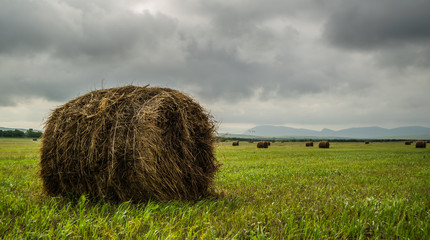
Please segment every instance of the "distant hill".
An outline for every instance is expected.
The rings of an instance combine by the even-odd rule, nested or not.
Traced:
[[[251,131],[254,136],[275,137],[322,137],[345,138],[387,138],[410,139],[426,139],[430,138],[430,128],[417,126],[402,127],[389,129],[378,127],[369,127],[351,128],[340,130],[333,130],[325,128],[320,131],[298,128],[294,128],[281,126],[264,125],[262,126],[257,126],[248,130],[243,133],[248,135]]]
[[[12,128],[0,127],[0,130],[5,131],[7,131],[12,130],[12,131],[16,129],[17,130],[19,130],[23,132],[25,132],[29,129],[19,128]],[[44,131],[37,129],[33,129],[33,131],[37,131],[42,132]]]
[[[24,132],[28,130],[29,129],[15,128],[10,128],[0,127],[0,130],[5,131],[12,130],[12,131],[16,129]]]

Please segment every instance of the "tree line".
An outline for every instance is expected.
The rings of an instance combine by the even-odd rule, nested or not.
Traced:
[[[10,137],[21,138],[25,137],[34,138],[38,138],[42,136],[42,132],[40,131],[36,131],[31,128],[25,131],[26,132],[17,129],[13,130],[0,130],[0,137]]]

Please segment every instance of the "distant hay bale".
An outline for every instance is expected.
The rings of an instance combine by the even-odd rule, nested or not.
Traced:
[[[416,148],[426,148],[426,141],[417,141],[416,144]]]
[[[365,144],[370,144],[370,142],[369,141],[365,141]]]
[[[313,141],[309,141],[305,143],[305,146],[308,147],[313,147]]]
[[[414,141],[405,141],[405,145],[411,145],[413,142]]]
[[[329,148],[329,142],[327,141],[320,141],[319,144],[319,148]]]
[[[178,91],[166,88],[127,86],[93,91],[70,101],[54,110],[46,122],[45,129],[42,139],[40,171],[44,191],[50,195],[79,195],[86,194],[91,197],[113,199],[124,201],[130,200],[137,201],[150,199],[167,200],[187,200],[198,199],[211,194],[214,176],[220,165],[214,156],[215,126],[211,116],[193,99]]]
[[[268,148],[269,144],[269,142],[265,141],[261,141],[257,143],[257,148]]]
[[[271,142],[267,141],[265,141],[268,146],[272,145],[271,144]]]
[[[33,141],[37,141],[37,138],[33,138]]]
[[[239,146],[239,141],[233,141],[232,144],[232,146]]]

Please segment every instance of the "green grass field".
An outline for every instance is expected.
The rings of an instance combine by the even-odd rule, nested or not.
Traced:
[[[0,140],[0,238],[7,239],[76,239],[225,239],[382,239],[430,239],[430,148],[416,149],[414,145],[407,146],[402,142],[378,143],[331,143],[330,149],[306,148],[303,143],[275,143],[267,149],[257,149],[254,144],[241,142],[239,147],[232,147],[229,142],[219,144],[216,151],[217,158],[223,165],[216,177],[216,187],[222,196],[195,202],[165,202],[151,201],[139,204],[127,202],[121,203],[102,201],[90,201],[83,196],[77,199],[44,196],[41,191],[41,183],[37,176],[40,144],[29,139],[4,139]]]

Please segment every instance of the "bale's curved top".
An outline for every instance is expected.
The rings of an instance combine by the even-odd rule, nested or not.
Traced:
[[[193,99],[178,91],[166,88],[127,86],[93,91],[70,101],[54,110],[46,122],[45,129],[42,139],[40,170],[40,174],[45,192],[51,195],[77,195],[86,194],[99,198],[110,198],[122,200],[145,200],[151,198],[162,200],[171,200],[198,199],[210,193],[214,177],[219,165],[214,156],[215,126],[211,116],[197,103]]]

